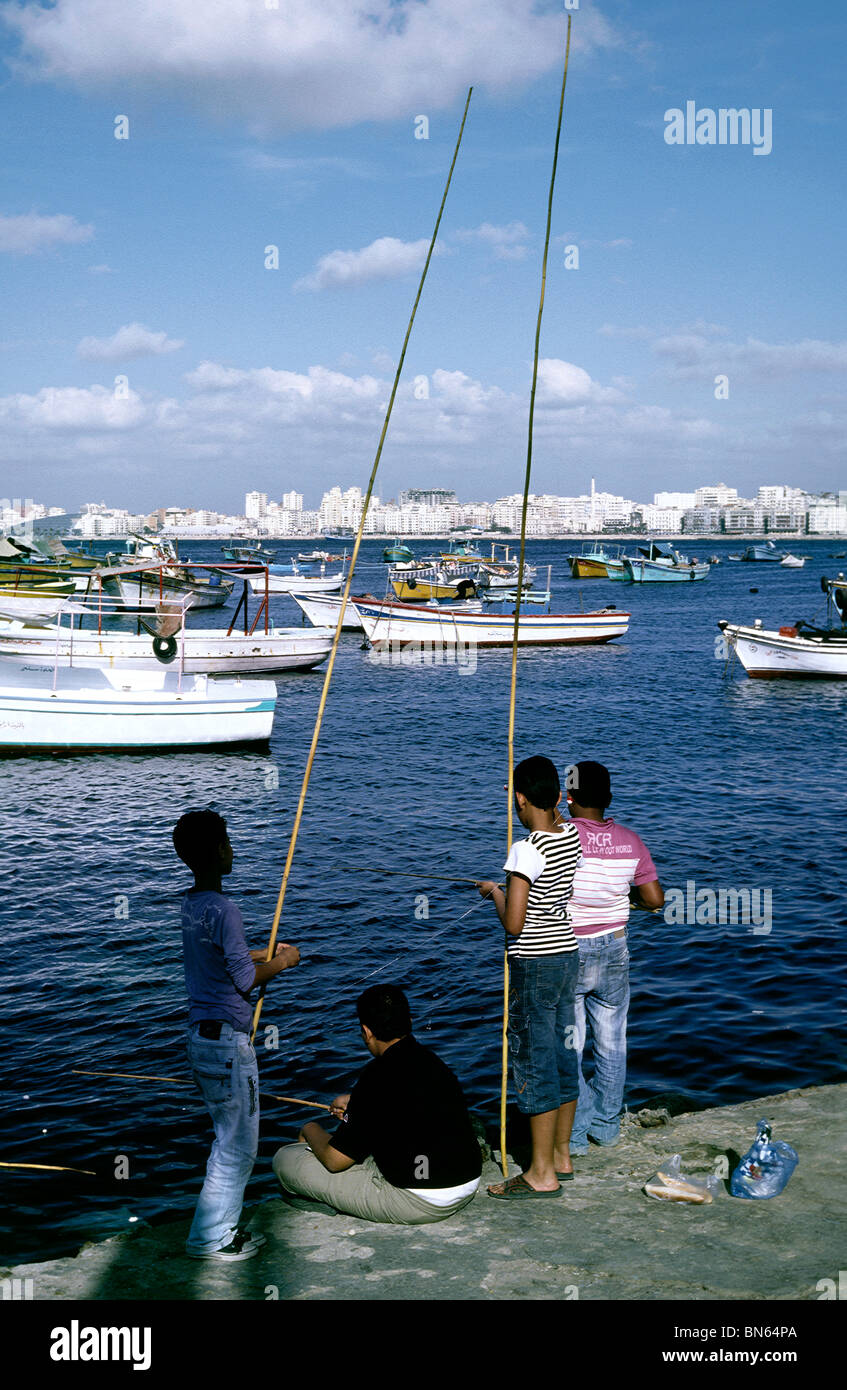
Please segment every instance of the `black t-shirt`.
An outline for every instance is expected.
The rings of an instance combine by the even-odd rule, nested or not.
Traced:
[[[393,1186],[405,1188],[444,1188],[460,1186],[481,1176],[481,1152],[470,1122],[462,1090],[452,1070],[410,1034],[394,1043],[382,1056],[375,1058],[362,1072],[350,1096],[346,1119],[331,1138],[332,1147],[357,1163],[372,1155],[382,1175]]]

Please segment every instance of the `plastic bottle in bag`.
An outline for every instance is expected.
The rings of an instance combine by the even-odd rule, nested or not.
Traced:
[[[798,1155],[791,1146],[783,1142],[773,1142],[770,1122],[763,1118],[758,1124],[756,1137],[750,1148],[732,1174],[730,1182],[730,1191],[733,1196],[744,1198],[769,1198],[781,1193],[787,1184],[799,1160]]]

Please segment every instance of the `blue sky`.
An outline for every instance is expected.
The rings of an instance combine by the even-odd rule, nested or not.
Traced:
[[[241,511],[245,490],[302,491],[314,506],[327,485],[364,483],[469,85],[475,84],[465,138],[413,336],[377,491],[386,499],[405,486],[452,486],[467,501],[516,492],[522,484],[529,382],[545,212],[565,27],[564,5],[510,0],[323,0],[131,0],[59,0],[50,4],[0,3],[3,57],[0,225],[4,312],[0,336],[0,491],[75,508],[88,499],[141,509],[180,504]],[[573,33],[544,322],[534,470],[536,492],[582,493],[590,484],[645,501],[656,491],[725,480],[747,494],[766,481],[818,489],[846,488],[843,302],[845,11],[833,0],[798,9],[782,0],[694,4],[579,0]],[[772,110],[773,147],[667,144],[664,113],[693,100],[698,107]],[[265,269],[265,246],[279,246],[279,269]],[[565,269],[564,246],[578,246],[579,268]],[[717,375],[728,376],[729,399],[714,398]],[[119,115],[129,118],[129,139],[113,138]],[[414,138],[418,115],[429,118],[429,139]]]

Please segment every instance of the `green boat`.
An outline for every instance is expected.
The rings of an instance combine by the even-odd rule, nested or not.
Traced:
[[[397,540],[394,544],[386,547],[383,552],[383,561],[387,563],[407,563],[413,560],[414,556],[411,549]]]

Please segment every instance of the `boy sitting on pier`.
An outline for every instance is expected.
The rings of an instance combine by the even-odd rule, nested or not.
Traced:
[[[172,832],[176,852],[194,873],[195,883],[181,901],[185,980],[190,1003],[187,1048],[192,1075],[213,1120],[215,1136],[186,1248],[189,1256],[225,1262],[245,1260],[258,1253],[265,1237],[239,1229],[244,1190],[257,1153],[259,1116],[258,1074],[255,1053],[249,1037],[252,1019],[249,991],[299,962],[299,950],[286,943],[278,944],[273,959],[267,962],[265,950],[248,950],[240,911],[221,891],[222,876],[230,874],[234,857],[224,818],[209,810],[183,814]]]
[[[437,1222],[455,1214],[473,1199],[481,1175],[481,1155],[459,1082],[448,1066],[414,1038],[408,1001],[397,985],[370,986],[356,1001],[362,1039],[373,1059],[363,1070],[350,1096],[337,1096],[329,1111],[340,1123],[332,1135],[315,1121],[303,1125],[298,1142],[279,1148],[272,1162],[289,1204],[342,1213],[376,1222],[416,1225]]]
[[[477,884],[482,897],[491,896],[506,932],[510,976],[508,1041],[519,1110],[530,1117],[532,1161],[526,1172],[488,1188],[490,1196],[501,1199],[553,1198],[561,1195],[560,1183],[574,1178],[568,1143],[579,1093],[574,1045],[574,999],[580,952],[568,915],[566,903],[581,854],[577,828],[555,821],[561,790],[556,768],[548,758],[536,755],[519,763],[514,769],[514,791],[517,816],[530,833],[527,839],[513,843],[504,867],[508,874],[506,893],[490,880]]]

